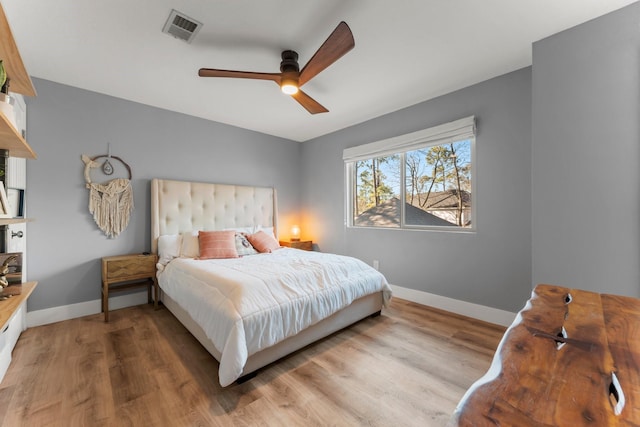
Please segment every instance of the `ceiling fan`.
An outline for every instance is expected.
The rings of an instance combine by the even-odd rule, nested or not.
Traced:
[[[329,111],[299,88],[306,83],[349,51],[355,46],[354,38],[348,25],[344,22],[341,22],[315,53],[301,71],[298,62],[298,54],[292,50],[286,50],[282,52],[281,57],[280,73],[269,73],[201,68],[198,73],[200,77],[224,77],[266,80],[272,80],[280,86],[283,93],[290,95],[299,103],[312,114],[328,112]]]

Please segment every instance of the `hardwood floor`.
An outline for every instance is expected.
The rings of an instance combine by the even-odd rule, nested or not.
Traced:
[[[217,363],[165,308],[155,311],[150,304],[110,312],[110,323],[105,323],[101,314],[28,329],[22,335],[14,351],[12,364],[0,387],[0,426],[356,426],[444,426],[465,390],[486,371],[505,328],[469,319],[395,298],[381,316],[367,319],[306,348],[260,371],[257,377],[243,384],[220,388],[217,377]]]

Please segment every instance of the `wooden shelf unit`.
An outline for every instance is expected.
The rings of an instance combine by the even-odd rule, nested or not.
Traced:
[[[0,331],[4,330],[16,311],[19,309],[22,304],[31,294],[37,285],[37,282],[34,281],[30,282],[22,283],[22,290],[20,295],[16,295],[6,300],[0,301]]]
[[[3,62],[7,75],[10,79],[10,92],[13,92],[28,96],[36,96],[36,92],[29,75],[24,65],[2,6],[0,4],[0,58]],[[3,114],[0,113],[0,149],[4,149],[8,150],[10,156],[32,159],[36,159],[36,154],[23,137]]]
[[[0,226],[5,225],[22,223],[34,221],[30,218],[22,218],[18,217],[20,218],[0,218]]]
[[[0,57],[3,61],[5,69],[10,80],[10,91],[28,96],[36,96],[36,92],[29,75],[25,67],[13,36],[12,32],[3,9],[0,5]]]
[[[35,281],[21,283],[21,293],[0,302],[0,382],[11,362],[11,354],[21,333],[26,329],[27,300],[37,285]],[[0,56],[10,82],[9,87],[9,94],[15,93],[27,96],[36,96],[36,92],[19,52],[3,8],[0,4]],[[23,133],[14,126],[4,114],[0,113],[0,149],[8,151],[9,157],[35,159],[37,155],[24,138]],[[28,222],[29,218],[0,218],[0,226]]]
[[[31,159],[36,159],[36,155],[34,151],[31,147],[9,120],[0,112],[0,149],[8,150],[11,157],[17,157]]]

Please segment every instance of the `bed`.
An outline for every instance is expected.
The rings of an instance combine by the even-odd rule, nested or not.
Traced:
[[[160,258],[157,275],[163,303],[219,363],[218,379],[222,387],[251,378],[257,370],[285,356],[367,317],[378,315],[391,297],[390,287],[382,274],[355,258],[288,248],[231,258],[198,259],[198,232],[202,243],[205,236],[235,234],[236,239],[263,235],[277,236],[277,208],[276,193],[274,188],[153,179],[151,183],[151,248]]]

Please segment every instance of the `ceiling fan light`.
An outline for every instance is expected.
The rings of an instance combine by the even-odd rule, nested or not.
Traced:
[[[293,95],[297,93],[298,92],[298,88],[294,85],[293,85],[287,84],[289,85],[283,85],[282,84],[281,89],[283,93],[289,95]]]
[[[298,91],[298,83],[295,79],[289,78],[283,78],[281,81],[281,88],[282,92],[288,95],[293,95],[297,93]]]

